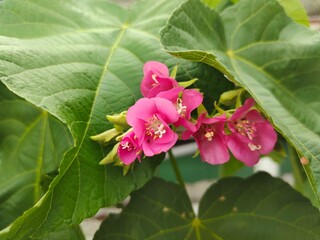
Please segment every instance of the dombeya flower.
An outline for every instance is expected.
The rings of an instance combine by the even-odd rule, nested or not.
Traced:
[[[218,116],[211,118],[207,118],[205,112],[199,116],[196,126],[198,130],[193,134],[201,156],[202,160],[210,164],[220,164],[224,163],[228,161],[230,157],[227,147],[226,142],[226,136],[224,133],[224,125],[226,121],[225,115]]]
[[[138,158],[140,162],[141,158],[141,154],[142,152],[137,139],[134,132],[132,131],[130,131],[124,136],[123,137],[119,144],[118,149],[118,155],[120,159],[125,165],[129,165],[130,164],[137,158]]]
[[[190,121],[191,117],[191,112],[195,109],[201,104],[203,100],[203,96],[202,95],[199,91],[192,89],[185,89],[182,87],[177,87],[172,89],[158,94],[157,97],[165,98],[171,101],[175,107],[179,116],[179,117],[178,121],[174,123],[174,126],[179,127],[179,126],[183,126],[187,131],[195,132],[196,128],[194,124]],[[186,134],[182,133],[182,139],[187,139],[183,136]]]
[[[260,154],[267,154],[272,151],[277,140],[277,135],[271,124],[265,119],[261,116],[257,110],[251,108],[254,106],[255,102],[253,98],[248,98],[245,102],[241,107],[236,110],[230,118],[228,122],[228,126],[231,132],[231,133],[227,138],[227,143],[230,150],[237,159],[245,163],[246,165],[251,166],[255,164],[259,161]]]
[[[169,76],[169,71],[166,65],[163,64],[159,62],[154,61],[150,61],[145,63],[143,70],[144,70],[144,77],[141,83],[140,88],[141,92],[143,96],[149,98],[156,97],[157,94],[161,92],[166,91],[178,86],[178,85],[177,81]]]
[[[158,154],[162,152],[167,152],[176,142],[178,138],[177,134],[173,132],[169,125],[170,124],[175,122],[179,119],[179,115],[173,105],[169,100],[161,98],[142,98],[137,101],[133,106],[129,108],[127,115],[128,124],[132,126],[137,138],[138,138],[138,142],[146,156],[152,156]]]

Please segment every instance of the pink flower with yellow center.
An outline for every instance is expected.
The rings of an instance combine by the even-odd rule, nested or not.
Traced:
[[[245,163],[246,165],[251,166],[255,164],[259,161],[261,154],[267,154],[272,151],[277,140],[277,135],[271,124],[267,120],[262,117],[258,111],[251,108],[254,106],[255,102],[253,98],[248,98],[242,106],[235,111],[228,121],[228,126],[231,132],[227,139],[227,143],[230,150],[237,159]]]
[[[205,113],[199,116],[196,126],[197,130],[193,135],[199,150],[202,160],[210,164],[220,164],[224,163],[228,161],[230,157],[227,147],[226,142],[226,136],[224,133],[224,127],[226,120],[225,115],[218,116],[211,118],[207,118]]]
[[[191,112],[195,109],[201,104],[203,100],[203,96],[202,95],[199,91],[192,89],[185,89],[182,87],[177,87],[170,90],[163,92],[160,93],[156,96],[159,97],[164,98],[170,100],[175,107],[178,114],[179,114],[179,118],[177,122],[174,123],[174,126],[178,127],[182,126],[187,130],[182,133],[182,139],[185,139],[184,140],[188,138],[185,133],[186,131],[195,132],[196,128],[194,124],[190,121],[191,117]]]
[[[161,98],[142,98],[137,101],[133,106],[129,108],[127,115],[127,120],[128,124],[132,126],[138,140],[138,142],[146,156],[152,156],[158,154],[162,152],[167,152],[176,142],[178,138],[177,134],[173,132],[169,125],[175,122],[180,118],[174,106],[169,100]]]
[[[150,62],[146,62],[143,69],[144,73],[144,77],[141,83],[140,88],[141,92],[143,96],[149,98],[156,97],[157,94],[161,92],[166,91],[178,86],[178,85],[177,81],[169,76],[169,71],[166,65],[163,64],[159,62],[153,61],[148,61]]]
[[[127,165],[131,164],[134,160],[138,158],[139,162],[141,159],[141,155],[142,151],[139,145],[139,144],[138,140],[133,131],[127,133],[122,139],[119,144],[118,151],[118,155],[121,161],[126,165]]]

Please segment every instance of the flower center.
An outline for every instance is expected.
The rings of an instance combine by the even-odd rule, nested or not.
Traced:
[[[164,124],[157,118],[158,117],[154,115],[150,118],[149,118],[147,123],[146,124],[146,135],[153,137],[154,140],[158,138],[162,138],[166,131]]]
[[[180,98],[177,99],[176,108],[178,113],[181,117],[185,117],[187,108],[186,106],[182,105],[182,99]]]
[[[131,143],[127,141],[123,142],[121,144],[122,149],[126,150],[125,149],[128,151],[133,151],[131,150],[135,149],[132,144],[133,143]]]
[[[155,82],[153,83],[152,84],[151,86],[154,87],[159,85],[159,83],[157,79],[157,74],[154,74],[151,76],[153,81]]]
[[[248,137],[251,141],[256,135],[256,131],[257,131],[255,126],[254,123],[253,123],[246,119],[242,119],[242,120],[236,122],[235,127],[236,131],[242,135]]]
[[[209,142],[212,141],[215,135],[215,130],[213,126],[214,125],[206,124],[202,124],[200,128],[201,134],[204,140],[209,141]]]

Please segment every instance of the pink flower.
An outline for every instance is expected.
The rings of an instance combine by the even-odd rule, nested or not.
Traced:
[[[118,149],[118,155],[120,159],[125,165],[129,165],[130,164],[137,158],[138,158],[140,162],[141,158],[141,155],[142,151],[139,145],[138,140],[136,137],[134,132],[132,131],[131,131],[124,136],[120,142]]]
[[[194,132],[196,131],[196,128],[194,124],[190,121],[191,117],[191,112],[195,109],[201,104],[203,100],[203,96],[202,95],[199,91],[192,89],[185,89],[182,87],[177,87],[172,89],[158,94],[157,97],[159,97],[167,99],[171,101],[175,107],[179,116],[179,117],[178,121],[174,123],[174,126],[179,127],[179,126],[183,126],[187,131]],[[182,133],[182,139],[186,139],[189,137],[185,138],[185,133]]]
[[[169,100],[161,98],[142,98],[137,101],[133,106],[129,108],[127,115],[128,124],[132,126],[137,138],[140,145],[143,151],[146,156],[152,156],[164,152],[168,151],[176,142],[178,138],[177,134],[173,132],[169,126],[169,124],[176,122],[178,120],[179,116],[175,108]]]
[[[157,94],[163,91],[166,91],[178,86],[178,84],[176,80],[172,78],[169,77],[169,71],[166,65],[162,64],[162,63],[154,61],[150,61],[145,63],[143,70],[144,70],[144,77],[141,83],[140,89],[143,96],[149,98],[156,97]]]
[[[207,118],[205,113],[199,116],[196,126],[197,126],[197,131],[193,135],[195,139],[197,145],[200,152],[200,155],[203,161],[207,162],[210,164],[220,164],[224,163],[228,161],[230,157],[227,147],[226,141],[226,137],[224,133],[224,125],[226,121],[225,115],[218,116],[211,118]]]
[[[272,151],[277,140],[277,135],[271,124],[265,119],[261,116],[257,110],[251,109],[254,106],[255,102],[253,98],[250,98],[245,101],[244,105],[237,109],[231,117],[228,122],[228,126],[231,132],[227,139],[227,143],[230,150],[236,158],[245,163],[246,165],[251,166],[255,164],[259,161],[260,154],[267,154]]]

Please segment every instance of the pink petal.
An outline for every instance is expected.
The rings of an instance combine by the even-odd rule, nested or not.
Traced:
[[[257,110],[253,109],[254,110],[251,110],[247,113],[245,117],[247,117],[245,118],[251,122],[258,123],[262,123],[266,122],[266,118],[265,120]]]
[[[146,120],[150,118],[156,111],[156,109],[154,101],[147,98],[141,98],[143,99],[139,99],[133,106],[128,109],[127,116],[127,121],[130,126],[133,126],[135,122],[138,119],[142,119]]]
[[[147,73],[142,80],[140,87],[140,90],[142,94],[144,97],[148,97],[150,90],[151,89],[153,88],[153,84],[155,84],[155,82],[152,77],[154,73],[150,71],[150,72]]]
[[[157,140],[148,142],[146,141],[143,143],[142,148],[146,156],[151,156],[162,153],[162,152],[166,152],[174,146],[178,138],[178,135],[174,133],[171,138],[169,142],[163,143],[158,143]]]
[[[165,64],[155,61],[149,61],[145,63],[143,69],[144,75],[149,74],[147,73],[152,72],[158,75],[159,76],[163,77],[167,77],[169,76],[169,72],[168,68]]]
[[[234,135],[229,135],[227,139],[227,144],[230,150],[237,159],[245,163],[246,165],[251,166],[255,165],[259,160],[260,156],[259,151],[254,151],[250,150],[249,145],[248,147],[248,142],[243,142],[245,141],[240,140],[236,134],[232,134]]]
[[[140,155],[142,155],[137,153],[140,152],[140,148],[141,149],[136,138],[135,137],[135,133],[133,132],[129,132],[129,133],[125,135],[121,141],[119,146],[118,149],[118,155],[121,161],[126,165],[128,165],[132,163],[136,158],[140,159]],[[121,143],[123,143],[124,142],[129,142],[129,144],[135,149],[130,150],[130,151],[127,149],[122,147]]]
[[[157,77],[158,83],[159,84],[153,87],[151,86],[148,93],[146,97],[150,98],[155,97],[159,94],[159,93],[164,92],[176,87],[178,84],[175,79],[169,78],[165,78]]]
[[[182,104],[187,107],[186,114],[186,119],[188,119],[188,121],[191,117],[191,112],[195,109],[202,103],[203,99],[203,97],[201,93],[193,89],[187,89],[182,92]]]
[[[157,94],[157,97],[164,98],[170,101],[175,104],[177,100],[178,96],[179,98],[179,93],[181,93],[182,92],[184,88],[182,87],[176,87],[172,88],[167,91],[159,92],[161,93]]]
[[[179,118],[179,114],[178,114],[174,105],[169,100],[156,97],[158,98],[153,98],[154,101],[157,109],[157,116],[167,123],[172,123],[176,122]]]
[[[250,99],[247,99],[243,105],[234,112],[230,119],[232,121],[239,119],[242,119],[247,113],[254,105],[255,104],[255,100],[252,98],[248,98]]]
[[[262,154],[267,154],[271,152],[273,150],[277,140],[277,135],[274,129],[270,123],[266,121],[264,122],[266,123],[261,123],[256,125],[257,130],[257,135],[254,140],[255,144],[261,146],[261,149],[258,151]]]
[[[210,164],[222,164],[228,161],[230,157],[228,150],[225,144],[220,136],[216,136],[211,140],[213,141],[202,141],[198,138],[196,138],[196,142],[198,146],[202,160],[209,163]]]

